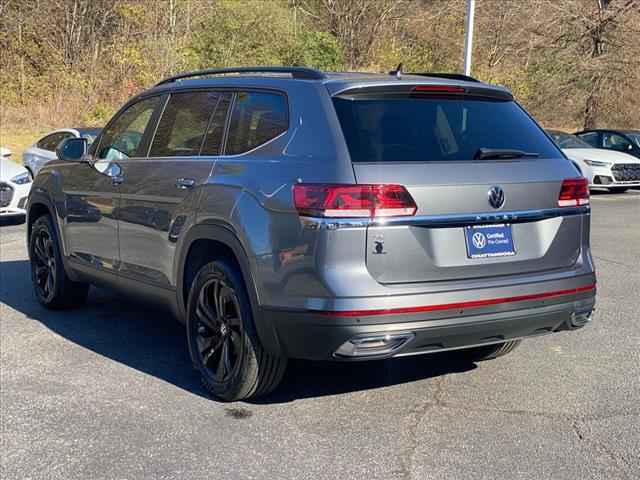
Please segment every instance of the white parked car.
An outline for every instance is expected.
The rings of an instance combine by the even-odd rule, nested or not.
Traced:
[[[82,137],[87,139],[89,146],[100,132],[100,128],[67,128],[57,130],[49,133],[40,139],[33,145],[26,149],[23,154],[23,164],[34,178],[45,163],[56,159],[55,149],[64,139],[72,137]]]
[[[626,153],[615,151],[595,148],[575,135],[553,130],[546,131],[567,156],[589,181],[590,188],[605,188],[614,193],[622,193],[632,187],[640,187],[640,159]]]
[[[32,183],[32,179],[28,171],[22,166],[10,160],[11,151],[5,148],[0,148],[0,217],[15,216],[22,216],[26,214],[25,208]]]

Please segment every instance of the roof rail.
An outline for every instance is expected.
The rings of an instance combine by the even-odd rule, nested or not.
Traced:
[[[209,69],[182,73],[166,78],[155,85],[156,87],[165,84],[188,78],[215,75],[221,75],[235,73],[273,73],[290,74],[294,79],[315,80],[320,80],[326,78],[325,74],[318,70],[304,67],[289,67],[272,66],[268,67],[238,67]]]
[[[465,81],[476,82],[480,83],[480,80],[473,77],[462,74],[454,73],[431,73],[427,72],[421,73],[415,73],[405,73],[405,75],[413,75],[431,77],[448,79]]]

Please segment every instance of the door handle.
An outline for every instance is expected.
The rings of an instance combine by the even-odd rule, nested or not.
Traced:
[[[195,185],[195,180],[191,178],[178,178],[175,184],[176,188],[183,190],[190,189],[194,187]]]
[[[120,175],[116,175],[112,177],[112,184],[115,186],[121,185],[124,181],[124,176]]]

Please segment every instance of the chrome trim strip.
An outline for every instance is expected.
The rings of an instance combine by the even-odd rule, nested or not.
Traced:
[[[543,332],[500,340],[474,344],[454,347],[439,348],[427,350],[419,350],[411,352],[407,352],[403,353],[402,350],[391,357],[404,357],[437,353],[460,350],[471,348],[480,347],[504,343],[549,335],[557,332],[553,331],[545,331]]]
[[[487,212],[471,214],[429,215],[425,216],[377,218],[338,218],[300,217],[303,227],[316,230],[321,229],[333,230],[343,228],[360,228],[370,226],[413,226],[433,228],[452,228],[472,225],[505,223],[512,224],[538,221],[551,218],[590,214],[590,206],[556,208],[502,212]]]

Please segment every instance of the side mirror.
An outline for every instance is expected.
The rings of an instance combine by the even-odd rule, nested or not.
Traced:
[[[60,160],[74,162],[83,162],[88,149],[88,143],[86,138],[78,138],[72,137],[64,140],[60,143],[56,149],[56,155]]]

